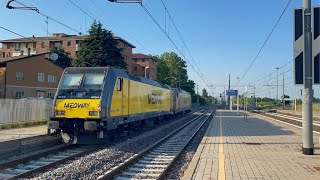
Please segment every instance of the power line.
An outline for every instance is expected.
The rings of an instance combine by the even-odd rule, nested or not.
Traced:
[[[8,29],[4,27],[0,26],[0,28],[11,33],[21,37],[29,39],[29,38],[26,37],[20,34]],[[32,40],[31,38],[30,40]]]
[[[274,70],[274,71],[263,77],[255,81],[250,83],[251,84],[253,84],[262,80],[266,78],[276,72],[278,71],[276,70]],[[292,61],[293,63],[293,59],[291,60],[285,64],[280,67],[279,66],[279,70],[285,67],[291,63]]]
[[[196,72],[206,85],[208,87],[210,87],[210,83],[206,82],[206,81],[203,75],[198,72],[195,68],[185,56],[182,52],[177,46],[171,38],[162,27],[159,23],[148,10],[142,3],[141,6],[148,15],[158,27],[162,32],[169,40],[173,45],[176,49],[184,58],[194,71]]]
[[[72,1],[73,0],[68,0],[68,1],[78,8],[80,10],[85,14],[91,18],[96,21],[96,18],[95,18],[84,10],[79,6]]]
[[[140,42],[132,35],[127,32],[129,31],[125,31],[125,34],[129,36],[137,43],[144,49],[149,52],[149,54],[154,55],[156,54],[147,48]],[[95,6],[101,13],[105,13],[104,12],[101,8],[102,7],[97,6],[93,0],[90,0],[91,4],[93,4],[93,6]],[[136,50],[134,51],[137,51],[138,53],[142,53]]]
[[[243,75],[240,79],[239,81],[241,81],[249,71],[252,66],[257,59],[264,48],[266,44],[270,38],[278,24],[282,18],[287,9],[292,1],[293,0],[289,0],[285,8],[282,12],[276,23],[269,34],[267,38],[264,42],[262,46],[253,60],[250,65],[247,69]]]
[[[26,39],[29,40],[31,40],[31,42],[50,42],[48,41],[35,41],[34,39],[30,38],[29,38],[18,33],[14,31],[10,30],[9,29],[2,26],[0,26],[0,28],[11,33]],[[43,46],[49,48],[49,46],[45,45]]]
[[[176,24],[173,19],[166,6],[163,0],[161,0],[162,3],[169,17],[175,28],[175,29],[177,32],[180,38],[180,39],[185,47],[187,49],[188,53],[195,64],[196,68],[201,72],[199,67],[198,66],[191,53],[182,36],[176,25]]]
[[[29,9],[47,18],[48,19],[49,19],[67,28],[73,31],[78,33],[79,35],[83,34],[83,33],[75,29],[64,23],[63,23],[60,21],[41,12],[40,11],[37,7],[36,9]],[[26,8],[28,8],[30,7],[16,0],[14,0],[10,2],[16,1],[15,2],[21,5]],[[11,6],[11,9],[13,9],[15,8]]]

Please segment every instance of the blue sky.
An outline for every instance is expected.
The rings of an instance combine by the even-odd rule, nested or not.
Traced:
[[[231,82],[234,87],[238,78],[242,76],[254,58],[289,0],[227,0],[223,1],[211,0],[184,1],[178,0],[164,0],[189,49],[197,64],[205,76],[215,87],[210,93],[219,93],[223,91],[223,87],[214,85],[223,85],[228,83],[228,74],[231,73]],[[138,4],[119,4],[111,3],[106,0],[72,0],[96,19],[101,21],[106,28],[137,46],[134,51],[149,54],[160,54],[166,51],[174,51],[178,53],[173,46]],[[293,8],[302,7],[302,0],[293,0],[264,49],[250,70],[240,83],[242,85],[247,85],[274,71],[275,67],[284,65],[292,59],[292,34]],[[18,0],[28,5],[37,7],[40,11],[82,32],[86,32],[92,22],[91,18],[78,9],[67,0]],[[0,5],[0,24],[25,36],[46,36],[45,18],[31,11],[9,10],[5,8],[7,0],[1,0]],[[167,32],[193,65],[194,64],[176,33],[172,23],[168,24],[168,18],[160,0],[145,0],[144,5]],[[256,91],[258,95],[275,98],[276,88],[263,86],[267,84],[276,85],[276,72],[256,83]],[[279,71],[279,74],[285,71],[285,94],[293,95],[293,81],[292,62]],[[69,34],[77,33],[49,20],[49,33],[61,32]],[[189,66],[189,77],[199,84],[199,90],[206,86]],[[0,39],[16,38],[16,35],[0,30]],[[314,6],[320,6],[320,0],[312,0]],[[279,87],[279,94],[282,94],[282,88]],[[282,85],[282,76],[278,82]],[[316,96],[320,97],[320,93],[316,92]],[[298,92],[301,87],[296,87]]]

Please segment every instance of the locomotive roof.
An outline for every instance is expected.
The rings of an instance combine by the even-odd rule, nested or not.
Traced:
[[[130,75],[123,69],[121,69],[113,67],[69,67],[65,69],[65,73],[106,73],[108,69],[109,70],[113,71],[117,77],[120,77],[127,78],[134,81],[140,82],[158,87],[164,88],[167,89],[171,89],[169,86],[165,85],[162,84],[156,81],[142,77],[141,77]]]
[[[117,76],[127,78],[134,81],[140,82],[151,85],[167,89],[170,89],[170,87],[162,84],[158,82],[147,78],[141,77],[130,75],[122,69],[121,69],[110,67],[110,69],[114,71],[114,72]]]

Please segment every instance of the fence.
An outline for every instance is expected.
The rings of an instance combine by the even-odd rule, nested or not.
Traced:
[[[0,99],[0,124],[11,123],[30,121],[46,119],[49,119],[52,114],[52,107],[53,101],[50,99],[42,99],[39,98],[35,99]]]

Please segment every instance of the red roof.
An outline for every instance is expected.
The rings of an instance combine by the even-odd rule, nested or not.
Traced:
[[[33,37],[19,38],[15,39],[1,40],[0,43],[4,43],[19,42],[30,42],[47,41],[60,41],[77,40],[83,40],[87,38],[87,36],[68,35],[67,35],[60,37],[49,36],[51,37]],[[135,46],[122,38],[117,36],[114,36],[115,41],[116,40],[119,40],[129,45],[133,48],[135,48]]]

